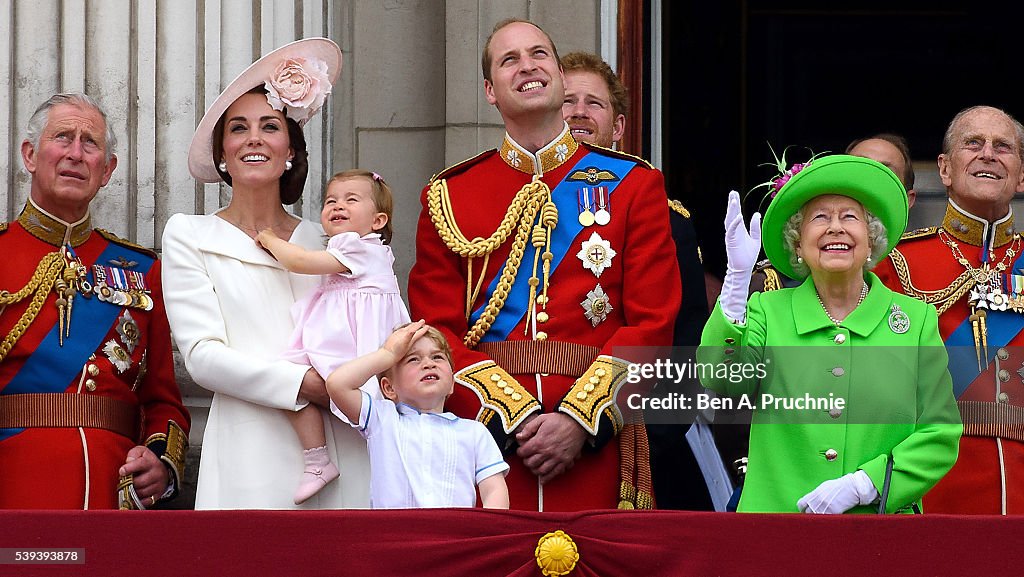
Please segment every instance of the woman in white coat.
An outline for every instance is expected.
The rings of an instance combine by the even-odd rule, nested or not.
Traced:
[[[323,378],[311,367],[280,360],[293,328],[290,306],[318,284],[319,276],[290,273],[253,241],[260,229],[271,228],[280,237],[312,249],[324,248],[320,226],[290,215],[281,204],[294,204],[302,194],[307,172],[306,146],[301,127],[321,106],[341,68],[341,51],[335,43],[322,37],[297,41],[271,52],[250,66],[223,91],[199,123],[189,150],[189,171],[199,182],[226,182],[233,188],[230,203],[212,215],[173,215],[163,233],[163,279],[167,311],[174,339],[195,382],[214,393],[203,441],[196,509],[285,508],[331,509],[368,506],[368,461],[365,443],[352,428],[322,409],[329,454],[342,476],[297,508],[292,496],[303,470],[301,445],[283,409],[295,410],[310,402],[323,407],[330,405]]]

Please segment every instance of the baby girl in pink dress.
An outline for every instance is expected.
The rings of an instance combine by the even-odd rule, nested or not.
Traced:
[[[309,364],[325,379],[341,363],[377,350],[397,326],[409,322],[409,314],[401,297],[397,279],[393,270],[394,257],[389,244],[392,234],[391,219],[393,200],[390,188],[377,173],[357,169],[336,173],[328,183],[321,218],[323,229],[329,237],[326,250],[311,251],[281,239],[268,229],[260,232],[256,240],[291,272],[324,275],[320,287],[294,305],[292,311],[296,326],[284,358],[299,364]],[[308,406],[298,411],[286,411],[303,447],[304,471],[294,502],[299,505],[339,476],[339,471],[328,455],[320,412]],[[382,397],[375,377],[361,387],[374,398]]]

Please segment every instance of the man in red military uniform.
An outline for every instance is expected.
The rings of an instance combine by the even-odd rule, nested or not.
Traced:
[[[925,513],[1024,514],[1024,358],[1024,277],[1021,236],[1015,232],[1010,202],[1016,193],[1024,192],[1024,127],[1004,111],[982,105],[962,110],[948,126],[938,162],[940,176],[950,197],[941,226],[907,233],[891,254],[874,271],[891,288],[934,304],[940,313],[939,329],[949,352],[951,372],[964,426],[957,464],[924,498]]]
[[[114,139],[101,109],[88,97],[77,93],[51,96],[33,115],[21,150],[25,167],[32,176],[30,197],[17,221],[0,225],[0,252],[6,261],[0,271],[0,464],[0,508],[147,508],[176,493],[183,466],[190,420],[174,378],[169,333],[160,290],[160,268],[155,254],[90,226],[89,203],[115,170]]]
[[[680,283],[670,232],[662,174],[640,159],[575,142],[562,118],[563,76],[555,49],[548,35],[531,22],[512,20],[499,23],[485,45],[482,61],[486,99],[502,114],[507,134],[499,150],[491,150],[439,174],[426,186],[417,236],[417,259],[410,276],[409,295],[414,318],[421,317],[444,332],[454,348],[457,388],[447,405],[455,414],[481,420],[510,455],[509,489],[512,509],[557,510],[652,506],[648,480],[638,473],[646,448],[637,427],[626,427],[616,396],[627,377],[627,364],[638,359],[622,346],[669,346],[680,297]]]

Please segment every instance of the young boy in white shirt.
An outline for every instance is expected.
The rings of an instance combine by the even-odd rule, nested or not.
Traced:
[[[370,505],[374,508],[475,507],[478,490],[484,508],[509,509],[509,498],[504,476],[509,469],[491,435],[481,423],[444,412],[444,401],[455,389],[450,348],[442,333],[419,320],[396,329],[379,349],[340,365],[326,380],[328,393],[339,411],[366,438],[370,460]],[[378,377],[384,400],[376,400],[358,388],[374,375]]]

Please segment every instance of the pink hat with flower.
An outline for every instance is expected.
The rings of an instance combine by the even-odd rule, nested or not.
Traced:
[[[301,126],[320,110],[340,72],[342,65],[342,52],[336,43],[329,39],[317,37],[294,41],[265,55],[248,67],[226,87],[206,112],[196,129],[188,153],[189,172],[200,182],[219,182],[222,178],[216,168],[213,156],[212,137],[215,126],[229,106],[241,96],[257,86],[263,85],[267,91],[267,102],[276,110],[282,111]]]

